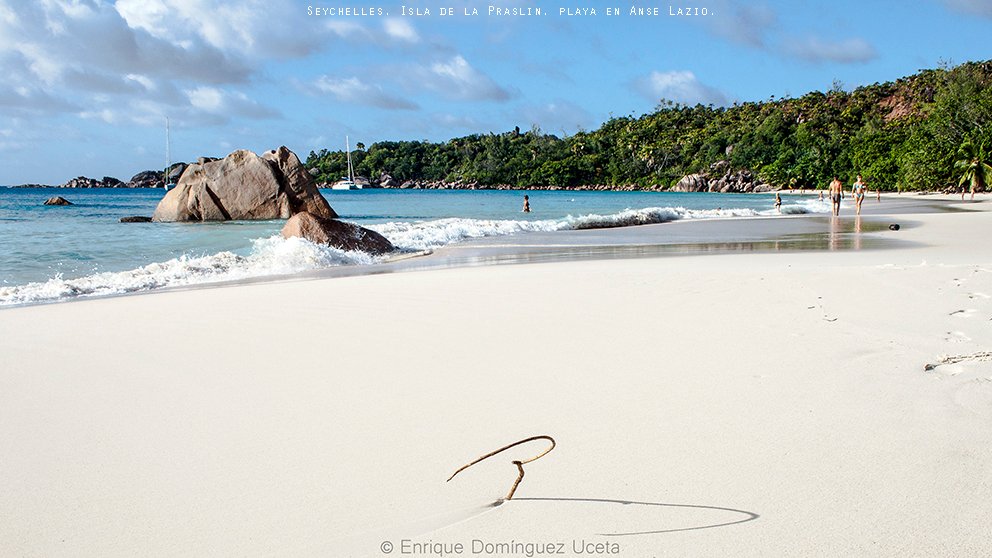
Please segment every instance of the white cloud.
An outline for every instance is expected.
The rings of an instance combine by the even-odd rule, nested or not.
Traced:
[[[117,0],[115,8],[130,27],[142,30],[159,39],[177,44],[204,44],[221,51],[246,56],[263,56],[277,58],[290,58],[304,56],[320,48],[325,37],[311,26],[304,26],[305,10],[290,0],[240,0],[235,3],[222,0]],[[308,32],[299,31],[306,27]]]
[[[12,87],[6,87],[0,84],[0,113],[11,115],[26,113],[41,113],[54,114],[75,111],[79,108],[76,104],[51,95],[44,91],[35,87],[20,86]]]
[[[689,105],[704,104],[725,105],[728,99],[722,92],[699,81],[692,71],[675,71],[663,72],[653,71],[648,75],[633,82],[634,89],[646,98],[655,102],[663,99]]]
[[[223,94],[221,90],[211,87],[198,87],[191,90],[187,90],[186,93],[193,107],[209,112],[216,112],[220,110],[224,107]]]
[[[79,116],[85,119],[96,119],[104,121],[105,123],[112,124],[116,123],[119,119],[119,115],[110,109],[102,109],[104,110],[90,111],[83,111],[79,113]]]
[[[243,93],[235,91],[231,92],[212,87],[201,86],[190,90],[185,91],[191,106],[203,112],[221,116],[225,118],[235,116],[256,119],[263,119],[278,116],[278,112],[263,106],[250,99]]]
[[[770,33],[777,27],[777,15],[769,6],[760,3],[754,4],[736,5],[730,2],[723,1],[710,8],[717,16],[702,18],[714,33],[735,43],[756,48],[765,48]]]
[[[418,108],[416,104],[396,96],[386,93],[381,86],[366,83],[356,77],[342,78],[335,78],[328,76],[322,76],[313,83],[313,89],[317,92],[331,95],[340,101],[377,107],[386,109],[399,110],[412,110]]]
[[[328,21],[324,24],[326,30],[340,38],[346,39],[361,38],[368,40],[372,40],[372,34],[363,26],[355,22],[348,20],[341,20],[333,19]]]
[[[128,74],[123,77],[128,80],[139,83],[143,87],[147,90],[151,90],[156,89],[156,84],[150,79],[146,76],[141,75],[137,74]]]
[[[410,43],[416,43],[420,41],[420,37],[412,25],[406,19],[392,18],[386,18],[383,23],[383,28],[388,36],[398,40]]]
[[[171,12],[174,4],[188,11],[201,6],[204,19],[221,4],[207,0],[179,0],[140,2],[121,0],[116,6],[102,1],[74,0],[46,0],[18,3],[0,0],[0,69],[7,83],[29,84],[20,91],[0,85],[0,114],[8,116],[29,112],[36,116],[71,111],[82,117],[110,123],[158,124],[166,114],[205,125],[221,124],[234,117],[261,118],[277,117],[278,113],[229,88],[247,83],[260,65],[253,59],[249,64],[246,52],[262,44],[244,33],[259,33],[258,25],[242,27],[246,13],[238,7],[222,15],[223,25],[206,23],[189,32],[180,14]],[[290,46],[267,54],[270,59],[300,46],[290,40]],[[240,28],[225,36],[224,25]],[[265,22],[263,9],[252,17]],[[289,31],[274,32],[276,42]],[[132,27],[122,13],[131,18]]]
[[[877,57],[877,53],[874,47],[864,39],[857,38],[830,40],[824,40],[817,37],[810,36],[803,38],[795,38],[787,40],[784,44],[787,53],[808,61],[816,63],[827,62],[850,63],[860,63],[869,61]]]
[[[509,92],[495,83],[491,78],[472,67],[465,58],[460,55],[455,55],[449,59],[432,63],[427,67],[416,69],[417,77],[421,85],[451,99],[458,100],[478,100],[507,101],[510,97]]]
[[[161,39],[139,28],[131,28],[114,8],[101,2],[81,9],[76,3],[59,3],[49,0],[41,4],[26,2],[7,8],[19,14],[10,24],[7,17],[0,20],[0,48],[0,58],[4,63],[1,69],[6,70],[14,64],[27,69],[32,77],[50,85],[56,84],[68,70],[122,75],[139,74],[150,77],[202,81],[210,83],[246,82],[251,71],[247,64],[202,41],[183,47],[170,40]]]

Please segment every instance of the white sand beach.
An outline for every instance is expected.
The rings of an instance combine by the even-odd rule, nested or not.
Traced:
[[[0,556],[386,556],[409,556],[472,555],[526,556],[526,545],[554,545],[565,553],[624,556],[992,556],[992,271],[992,202],[955,204],[969,211],[898,215],[902,230],[862,233],[870,238],[896,238],[916,245],[889,249],[688,255],[474,267],[237,285],[0,310]],[[517,475],[511,462],[542,450],[539,442],[496,456],[444,482],[458,467],[502,445],[539,434],[552,435],[559,447],[526,468],[514,500],[492,508]],[[699,223],[652,225],[653,235]],[[892,196],[872,208],[876,219]]]

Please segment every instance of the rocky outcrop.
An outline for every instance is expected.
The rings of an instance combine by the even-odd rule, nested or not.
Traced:
[[[745,170],[730,172],[728,161],[719,161],[710,166],[710,172],[686,175],[675,185],[670,190],[677,192],[709,192],[732,193],[750,193],[775,191],[780,189],[773,185],[765,183],[750,170]]]
[[[133,188],[160,188],[164,187],[163,172],[150,170],[141,172],[133,176],[128,183],[128,187]]]
[[[316,188],[311,177],[294,153],[284,146],[259,156],[248,150],[237,150],[221,160],[203,158],[186,168],[176,187],[168,192],[159,203],[153,215],[154,221],[201,221],[286,219],[300,212],[307,212],[319,217],[330,219],[338,216]]]
[[[162,188],[166,185],[163,179],[164,171],[148,170],[139,173],[133,176],[126,185],[129,188]],[[187,166],[185,163],[176,163],[171,166],[168,173],[169,183],[174,184],[178,181]]]
[[[119,188],[126,187],[126,184],[114,177],[105,177],[101,180],[90,178],[84,176],[80,176],[70,180],[65,183],[57,186],[63,188]]]
[[[703,192],[708,191],[708,179],[705,174],[691,174],[683,177],[671,190],[677,192]]]
[[[396,181],[391,175],[384,173],[378,178],[378,186],[382,188],[395,188],[400,186],[400,182]]]
[[[50,198],[45,201],[43,205],[50,206],[65,206],[74,205],[70,201],[60,196],[56,196]]]
[[[153,221],[151,217],[143,216],[130,216],[126,217],[122,217],[120,220],[121,223],[144,223]]]
[[[376,255],[392,251],[394,248],[390,241],[378,233],[360,226],[335,219],[330,219],[318,217],[306,212],[300,212],[291,217],[282,228],[281,233],[284,238],[299,237],[304,238],[313,242],[328,245],[343,250],[358,250]]]
[[[709,191],[713,192],[730,193],[743,193],[766,192],[778,190],[778,187],[765,183],[752,172],[748,170],[743,170],[734,172],[728,172],[719,178],[710,181]]]

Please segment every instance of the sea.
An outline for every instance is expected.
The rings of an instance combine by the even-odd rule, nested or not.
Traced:
[[[337,266],[376,266],[384,259],[360,252],[340,250],[296,238],[284,240],[279,234],[283,220],[200,223],[120,223],[122,216],[151,216],[164,191],[159,189],[87,189],[13,188],[0,186],[0,306],[56,302],[84,297],[105,296],[241,279],[287,276]],[[321,190],[341,218],[382,233],[402,252],[423,252],[470,239],[567,230],[633,226],[687,219],[743,218],[781,215],[774,208],[774,194],[739,194],[589,191],[425,190],[366,189],[347,191]],[[815,197],[785,196],[781,214],[829,213],[829,205]],[[70,200],[72,206],[44,206],[43,201],[58,194]],[[523,195],[530,196],[531,213],[522,213]]]

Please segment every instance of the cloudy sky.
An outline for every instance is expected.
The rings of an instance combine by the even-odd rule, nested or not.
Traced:
[[[649,113],[662,98],[688,103],[726,104],[829,89],[836,79],[848,88],[897,78],[945,62],[992,59],[992,0],[836,1],[813,2],[716,0],[692,3],[710,14],[704,17],[671,17],[668,3],[407,0],[406,8],[431,15],[402,16],[403,2],[256,0],[0,0],[0,184],[59,183],[78,175],[127,179],[138,171],[165,166],[165,117],[171,120],[173,160],[190,160],[202,155],[222,156],[239,147],[261,151],[285,144],[305,158],[310,149],[341,149],[347,134],[353,143],[405,139],[443,140],[467,134],[537,126],[556,135],[595,128],[611,116]],[[543,16],[489,16],[489,5],[503,10],[541,8]],[[629,16],[631,6],[659,8],[660,16]],[[326,15],[345,6],[374,15]],[[597,15],[562,15],[595,5]],[[440,8],[452,8],[455,15],[439,16]],[[618,8],[622,15],[606,16],[607,8]]]

